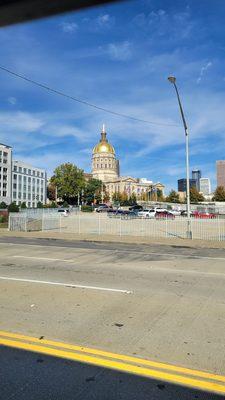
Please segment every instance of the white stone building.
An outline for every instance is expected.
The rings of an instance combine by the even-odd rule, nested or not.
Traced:
[[[108,193],[109,193],[111,200],[114,193],[126,193],[129,198],[132,194],[136,195],[137,199],[141,199],[146,194],[150,194],[158,189],[164,192],[164,186],[160,183],[154,183],[150,181],[145,178],[136,178],[128,176],[120,176],[120,172],[119,161],[116,157],[115,149],[108,141],[106,137],[106,133],[104,125],[103,126],[99,143],[93,148],[92,159],[92,172],[91,177],[101,180],[104,184]]]
[[[12,201],[14,201],[19,205],[25,201],[27,207],[31,208],[37,207],[37,203],[40,202],[45,205],[46,203],[47,179],[45,170],[37,168],[23,162],[14,160],[12,162]]]
[[[8,205],[11,201],[11,181],[12,161],[12,149],[10,146],[6,145],[0,143],[0,202],[4,202]]]
[[[200,178],[200,192],[204,195],[210,195],[211,191],[211,186],[210,179],[208,178]]]

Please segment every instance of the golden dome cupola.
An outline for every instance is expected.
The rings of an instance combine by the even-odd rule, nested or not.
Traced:
[[[103,123],[103,126],[101,134],[101,138],[98,144],[95,146],[93,150],[93,154],[102,153],[110,153],[115,154],[115,152],[114,148],[108,141],[106,137],[105,125]]]
[[[92,174],[94,178],[99,179],[103,182],[105,182],[113,179],[117,179],[119,175],[119,162],[116,158],[114,147],[109,143],[106,137],[105,125],[103,125],[101,136],[99,143],[93,148],[92,161]]]

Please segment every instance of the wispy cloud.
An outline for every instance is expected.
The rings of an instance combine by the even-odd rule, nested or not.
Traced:
[[[201,81],[203,77],[203,76],[210,67],[212,67],[212,62],[211,61],[207,62],[204,66],[202,66],[200,70],[199,77],[197,79],[197,83],[198,85]]]
[[[60,28],[61,28],[63,32],[71,34],[72,33],[73,33],[78,30],[78,24],[74,22],[65,22],[65,21],[60,24]]]
[[[129,41],[125,41],[121,43],[110,43],[108,46],[108,53],[110,57],[114,60],[123,61],[129,60],[132,56],[132,47],[130,42]]]
[[[7,99],[9,104],[14,105],[17,103],[17,99],[14,97],[8,97],[8,99]]]

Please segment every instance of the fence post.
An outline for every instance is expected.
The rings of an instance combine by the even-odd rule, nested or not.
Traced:
[[[98,226],[98,234],[100,235],[101,230],[100,219],[100,214],[99,212]]]
[[[8,224],[8,231],[12,230],[11,229],[11,217],[9,213]]]
[[[59,217],[59,226],[60,234],[62,230],[62,226],[61,219],[62,217],[60,213],[58,214],[60,214]]]
[[[41,229],[43,233],[44,230],[44,214],[42,210],[42,219],[41,220],[42,226]]]
[[[122,234],[122,229],[121,216],[119,218],[120,222],[119,227],[119,235],[121,238]]]
[[[166,215],[166,239],[168,236],[168,218]]]
[[[221,241],[221,237],[220,224],[220,219],[218,214],[217,218],[218,222],[218,229],[219,241]]]
[[[81,222],[80,219],[80,212],[78,212],[78,234],[80,235],[81,231],[80,227],[81,229],[80,222]]]
[[[27,214],[25,214],[25,229],[24,227],[26,233],[27,231]]]

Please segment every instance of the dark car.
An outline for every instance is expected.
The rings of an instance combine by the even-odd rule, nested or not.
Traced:
[[[158,219],[175,219],[175,215],[170,212],[165,210],[166,211],[159,212],[161,211],[156,211],[155,218]]]
[[[135,204],[137,205],[134,205],[130,207],[129,208],[130,211],[139,211],[143,210],[143,207],[141,205]]]

